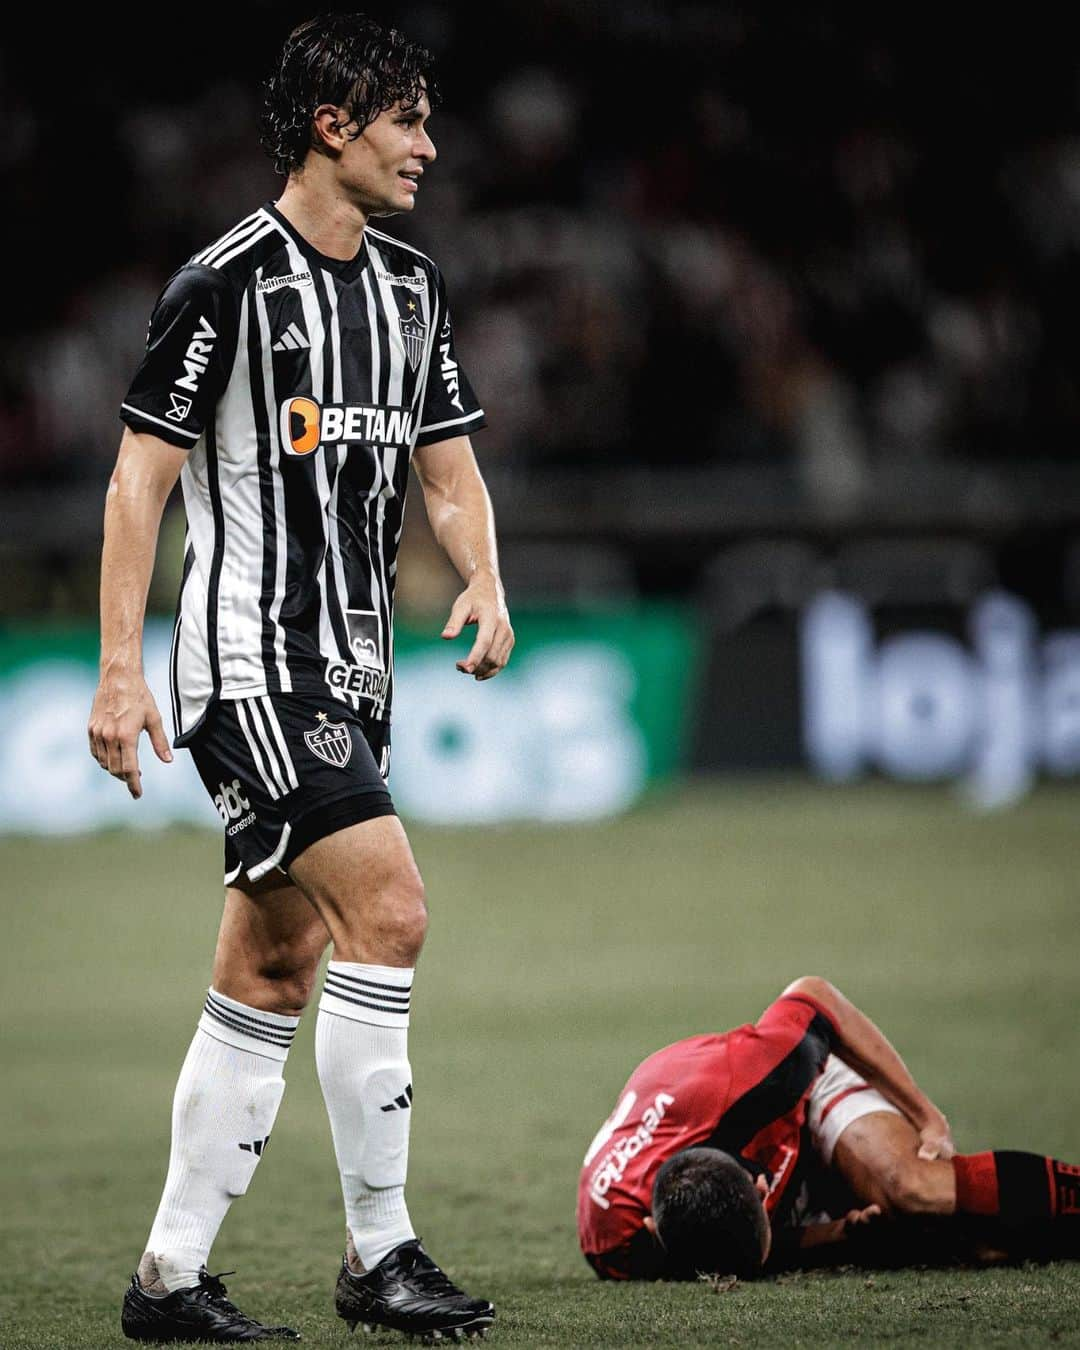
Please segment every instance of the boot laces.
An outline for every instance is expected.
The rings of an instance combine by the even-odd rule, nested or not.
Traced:
[[[226,1297],[227,1291],[223,1281],[224,1276],[235,1274],[235,1271],[227,1271],[212,1275],[203,1268],[199,1274],[199,1288],[197,1296],[200,1301],[207,1303],[219,1310],[246,1323],[252,1323],[251,1319],[244,1314]]]
[[[463,1291],[455,1285],[426,1253],[418,1247],[415,1252],[410,1278],[410,1283],[417,1289],[427,1295],[464,1297]]]

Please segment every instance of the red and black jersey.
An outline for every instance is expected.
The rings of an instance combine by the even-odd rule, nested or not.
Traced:
[[[775,1216],[794,1175],[799,1156],[807,1099],[837,1038],[833,1021],[815,1001],[800,993],[775,1000],[758,1021],[725,1033],[694,1036],[662,1049],[645,1060],[630,1077],[614,1111],[597,1134],[586,1155],[579,1182],[577,1217],[581,1249],[600,1274],[620,1279],[657,1271],[641,1270],[641,1255],[656,1244],[642,1241],[644,1219],[651,1214],[653,1185],[658,1168],[675,1153],[696,1146],[718,1147],[766,1173],[771,1185],[765,1209]]]

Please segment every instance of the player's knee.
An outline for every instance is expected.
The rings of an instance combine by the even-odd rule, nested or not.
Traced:
[[[314,991],[321,954],[325,943],[324,939],[317,944],[307,943],[300,947],[283,944],[260,953],[255,971],[261,990],[261,1006],[266,1010],[289,1016],[298,1016],[308,1004]]]
[[[917,1158],[898,1160],[887,1172],[884,1181],[886,1199],[890,1209],[898,1213],[912,1215],[925,1215],[942,1211],[942,1196],[934,1165]]]
[[[382,945],[387,949],[393,964],[413,965],[418,957],[426,935],[428,919],[423,883],[417,875],[400,879],[382,907],[379,938]]]

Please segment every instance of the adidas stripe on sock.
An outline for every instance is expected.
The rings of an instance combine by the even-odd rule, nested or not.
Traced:
[[[319,1009],[356,1021],[379,1026],[408,1029],[413,970],[330,961]]]
[[[226,1044],[285,1062],[300,1019],[254,1009],[223,995],[210,988],[198,1026],[209,1035]]]

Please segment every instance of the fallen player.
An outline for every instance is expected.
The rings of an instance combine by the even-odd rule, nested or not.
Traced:
[[[872,1021],[823,978],[803,977],[792,983],[755,1024],[682,1040],[650,1056],[635,1070],[585,1157],[579,1184],[577,1218],[582,1251],[601,1279],[691,1278],[704,1272],[750,1278],[785,1266],[849,1260],[890,1249],[916,1259],[930,1248],[984,1260],[1075,1252],[1080,1236],[1080,1168],[1034,1153],[1003,1151],[957,1154],[946,1118],[919,1088],[896,1051]],[[919,1242],[904,1249],[902,1237],[915,1232],[918,1219]]]

